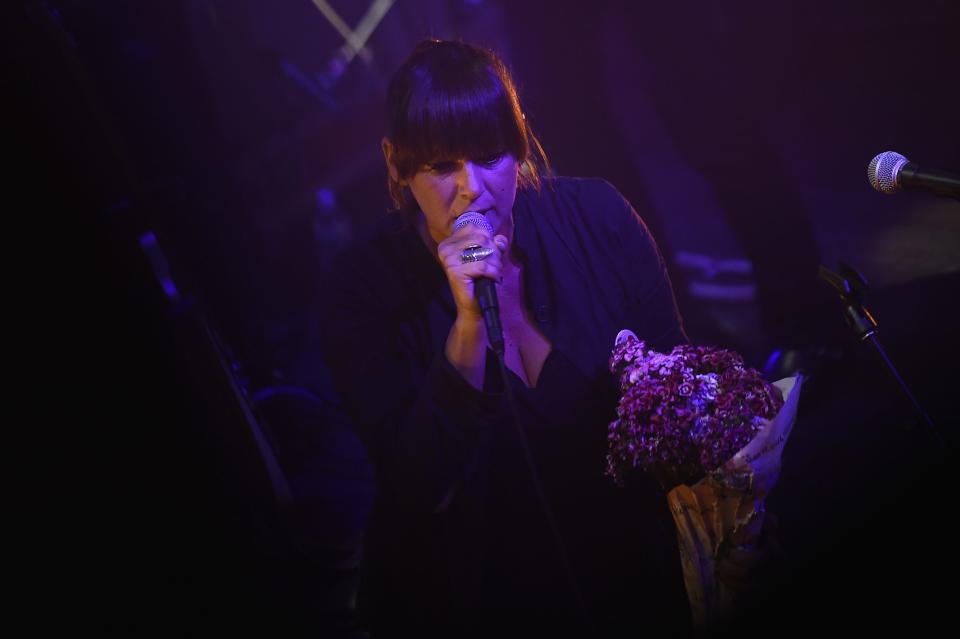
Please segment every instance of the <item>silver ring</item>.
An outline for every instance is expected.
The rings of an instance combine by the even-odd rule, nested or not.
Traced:
[[[460,257],[461,263],[465,263],[479,261],[488,257],[494,253],[493,249],[481,247],[480,245],[469,245],[461,252]]]

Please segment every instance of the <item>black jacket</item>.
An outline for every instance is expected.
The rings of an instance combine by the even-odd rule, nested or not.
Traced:
[[[377,468],[378,496],[367,540],[361,600],[375,631],[430,631],[455,636],[524,629],[554,633],[579,630],[574,603],[550,529],[536,498],[491,352],[483,392],[471,387],[444,357],[444,346],[456,313],[444,272],[416,233],[415,211],[398,211],[374,225],[371,233],[338,258],[327,282],[324,335],[329,364],[346,410]],[[534,390],[509,373],[523,425],[574,572],[596,628],[620,626],[684,628],[688,621],[674,533],[663,495],[643,476],[621,490],[604,474],[607,425],[614,417],[618,390],[606,366],[617,331],[627,327],[660,351],[686,340],[664,263],[644,223],[614,187],[599,179],[547,178],[539,190],[521,189],[515,202],[513,248],[523,265],[528,308],[553,347]]]

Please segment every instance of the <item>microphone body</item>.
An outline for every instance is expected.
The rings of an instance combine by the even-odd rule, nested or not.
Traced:
[[[901,170],[898,176],[898,182],[906,187],[913,187],[926,188],[944,194],[960,195],[960,177],[939,171],[925,170],[913,163],[907,162]]]
[[[921,168],[916,164],[909,161],[904,155],[891,151],[887,151],[874,157],[868,165],[868,178],[874,189],[886,194],[894,194],[905,188],[921,188],[933,191],[938,194],[960,198],[960,176],[946,172]]]
[[[480,307],[487,333],[488,340],[492,349],[499,355],[503,356],[505,348],[502,326],[500,321],[499,304],[494,281],[488,278],[482,277],[474,279],[474,295]],[[453,227],[455,231],[468,224],[472,224],[488,232],[492,237],[494,231],[491,225],[482,214],[474,211],[467,211],[456,219]]]

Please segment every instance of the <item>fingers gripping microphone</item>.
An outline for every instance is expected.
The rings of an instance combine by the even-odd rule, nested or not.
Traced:
[[[500,322],[499,305],[494,281],[488,278],[482,277],[474,279],[474,292],[482,313],[487,332],[488,340],[495,353],[502,357],[504,353],[504,341],[502,327]],[[473,224],[493,236],[494,231],[491,225],[482,214],[474,211],[466,211],[455,220],[453,228],[455,232],[468,224]]]
[[[946,172],[924,169],[909,161],[901,154],[891,151],[878,154],[872,159],[868,166],[868,178],[874,189],[886,194],[893,194],[898,192],[903,188],[924,188],[943,195],[960,198],[960,177]]]

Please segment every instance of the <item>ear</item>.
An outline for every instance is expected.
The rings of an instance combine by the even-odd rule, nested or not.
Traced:
[[[392,143],[387,137],[383,137],[381,141],[381,146],[388,172],[390,180],[402,186],[406,185],[405,181],[400,180],[398,170],[394,162],[394,147]]]

